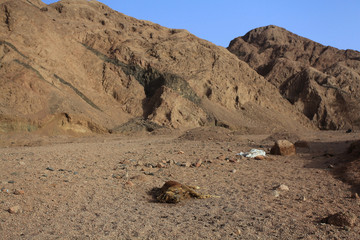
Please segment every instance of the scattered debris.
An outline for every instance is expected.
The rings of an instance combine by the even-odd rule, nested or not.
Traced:
[[[276,141],[274,146],[271,149],[270,153],[274,155],[278,155],[287,156],[294,155],[296,154],[296,150],[294,144],[293,144],[287,140],[280,140]]]

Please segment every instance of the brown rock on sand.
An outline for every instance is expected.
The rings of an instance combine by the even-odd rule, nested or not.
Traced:
[[[286,140],[279,140],[277,141],[276,141],[274,146],[271,149],[270,153],[275,155],[279,155],[286,156],[294,155],[296,154],[296,150],[294,144]]]
[[[335,214],[333,214],[323,219],[323,222],[337,226],[344,227],[352,227],[355,225],[357,218],[358,217],[354,214],[350,212],[339,212]]]

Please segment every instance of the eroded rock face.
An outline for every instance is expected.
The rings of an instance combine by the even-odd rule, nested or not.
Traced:
[[[63,0],[47,6],[40,1],[24,0],[1,1],[0,42],[1,85],[0,94],[0,131],[6,132],[14,130],[25,131],[35,129],[50,129],[55,133],[72,131],[78,133],[115,131],[125,124],[140,118],[163,127],[184,129],[210,125],[216,125],[234,129],[244,129],[252,131],[262,128],[261,132],[266,132],[283,129],[296,129],[313,126],[306,118],[297,113],[293,106],[281,97],[276,88],[245,63],[225,49],[198,38],[185,30],[169,29],[147,21],[141,21],[119,13],[96,1],[74,0]],[[63,120],[66,115],[72,118]]]
[[[345,129],[351,127],[359,128],[360,124],[359,106],[360,100],[360,52],[349,50],[340,50],[329,46],[325,46],[294,34],[282,28],[275,26],[268,26],[255,29],[248,32],[245,36],[239,37],[231,41],[228,50],[236,55],[240,59],[245,61],[254,69],[272,84],[278,88],[280,93],[303,114],[321,129]]]

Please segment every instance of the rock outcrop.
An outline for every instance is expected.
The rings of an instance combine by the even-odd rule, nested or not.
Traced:
[[[293,106],[279,94],[276,87],[224,48],[198,38],[185,30],[169,29],[147,21],[138,20],[115,11],[97,1],[75,0],[63,0],[48,6],[37,0],[7,0],[0,3],[0,73],[1,77],[0,102],[0,132],[19,131],[41,131],[52,134],[67,133],[97,133],[125,131],[133,124],[141,123],[145,130],[154,130],[153,126],[183,129],[209,125],[213,125],[250,132],[270,132],[282,129],[299,129],[313,126],[310,122],[295,110]]]
[[[279,92],[304,115],[321,129],[336,129],[359,128],[360,124],[360,52],[352,50],[341,50],[320,44],[292,33],[282,28],[275,26],[268,26],[255,29],[248,32],[245,36],[239,37],[231,41],[228,50],[236,55],[240,59],[246,62],[255,70],[267,80],[278,88]]]

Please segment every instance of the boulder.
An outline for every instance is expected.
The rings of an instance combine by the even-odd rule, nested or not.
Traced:
[[[278,155],[287,156],[294,155],[296,154],[296,150],[294,144],[293,144],[287,140],[280,140],[276,141],[274,146],[271,149],[270,153],[274,155]]]

